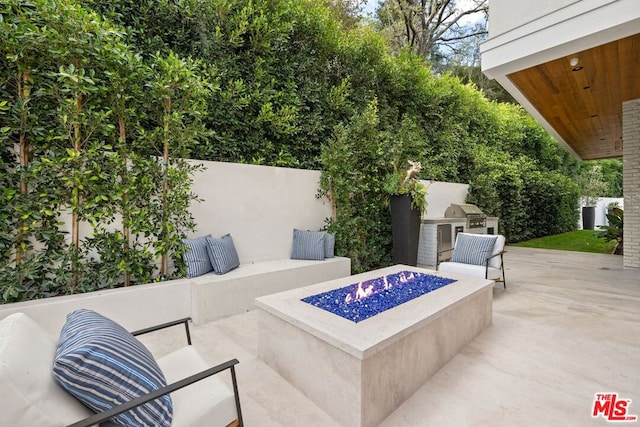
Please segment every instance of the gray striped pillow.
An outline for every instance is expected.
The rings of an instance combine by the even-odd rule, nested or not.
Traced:
[[[183,256],[183,259],[186,265],[187,273],[187,277],[191,278],[205,274],[213,270],[213,268],[208,254],[207,245],[207,241],[206,239],[211,237],[211,235],[205,236],[193,239],[189,239],[183,240],[187,248]]]
[[[335,255],[335,234],[333,233],[326,232],[325,235],[325,249],[324,247],[325,253],[324,252],[325,258],[333,258]]]
[[[476,235],[461,233],[457,237],[452,262],[456,262],[477,265],[486,265],[487,258],[491,255],[497,236]]]
[[[312,260],[324,260],[325,256],[325,232],[319,231],[309,231],[294,229],[293,234],[293,243],[291,259]]]
[[[55,354],[53,369],[54,377],[62,387],[96,412],[100,412],[154,391],[166,385],[165,377],[151,354],[143,344],[117,323],[91,310],[80,309],[68,314],[66,323],[62,329]],[[115,417],[111,420],[117,424],[128,426],[170,426],[173,415],[173,407],[170,395],[166,395]]]
[[[214,271],[217,274],[224,274],[233,269],[238,267],[240,263],[238,255],[232,238],[230,234],[227,234],[218,239],[208,236],[206,239],[208,255]]]

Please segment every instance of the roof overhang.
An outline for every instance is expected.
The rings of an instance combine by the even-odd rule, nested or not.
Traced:
[[[555,18],[552,25],[544,19],[535,20],[506,33],[489,39],[482,46],[482,62],[484,74],[495,79],[559,141],[578,157],[585,160],[618,157],[622,157],[622,102],[640,97],[640,12],[636,1],[611,3],[566,19]],[[611,21],[602,17],[605,12],[615,17],[617,25],[611,26]]]

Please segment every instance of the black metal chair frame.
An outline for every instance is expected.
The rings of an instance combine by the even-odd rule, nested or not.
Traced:
[[[98,413],[80,421],[70,425],[67,427],[90,427],[109,420],[115,416],[128,411],[134,408],[151,401],[201,380],[226,370],[230,370],[237,414],[237,426],[242,427],[243,422],[235,370],[235,365],[239,363],[237,359],[233,359],[205,370],[173,383],[140,397],[116,406],[111,409]],[[188,323],[192,318],[185,318],[132,332],[132,335],[136,336],[178,325],[184,324],[188,345],[191,345],[191,337]]]

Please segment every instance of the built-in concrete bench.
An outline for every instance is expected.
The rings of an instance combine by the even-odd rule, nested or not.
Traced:
[[[74,310],[82,308],[93,310],[110,318],[117,319],[120,324],[128,330],[137,330],[181,318],[190,317],[191,311],[191,286],[188,279],[180,279],[162,282],[146,284],[65,296],[61,296],[16,303],[0,305],[0,319],[14,313],[20,312],[24,313],[41,325],[48,333],[57,338],[66,320],[66,315]]]
[[[220,318],[250,310],[254,308],[254,299],[258,297],[347,276],[350,276],[350,258],[334,257],[319,261],[285,259],[242,264],[237,268],[223,275],[218,275],[211,273],[187,280],[191,283],[192,301],[191,316],[195,324],[205,323]]]
[[[53,336],[57,336],[65,322],[66,314],[78,308],[92,309],[108,317],[115,318],[127,329],[134,330],[180,318],[192,317],[194,323],[199,324],[254,309],[253,300],[257,297],[350,275],[350,258],[336,257],[320,261],[293,260],[288,259],[241,264],[238,268],[223,275],[208,274],[192,279],[181,279],[94,292],[0,305],[0,319],[17,312],[23,312],[38,322]]]

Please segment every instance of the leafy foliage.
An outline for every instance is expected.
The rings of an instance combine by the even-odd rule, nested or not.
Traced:
[[[486,15],[488,11],[488,0],[473,0],[465,2],[454,0],[435,1],[419,0],[387,0],[382,3],[377,12],[378,19],[394,44],[400,47],[409,47],[418,55],[436,62],[439,57],[447,56],[456,51],[458,41],[473,38],[478,38],[486,34]],[[474,24],[464,24],[465,18],[476,14],[483,14],[484,19]]]
[[[172,63],[172,74],[153,68],[127,46],[120,30],[71,0],[45,1],[2,0],[0,27],[4,40],[0,62],[0,113],[8,125],[0,133],[0,184],[0,261],[1,300],[9,302],[81,292],[151,281],[156,270],[156,257],[168,253],[180,256],[185,230],[195,227],[187,208],[194,198],[190,192],[191,174],[198,168],[179,159],[163,172],[152,143],[155,123],[163,123],[163,147],[175,149],[178,156],[185,157],[203,130],[196,125],[205,108],[200,99],[206,85],[195,72],[199,65],[170,56],[156,60]],[[166,117],[148,106],[165,105],[166,97],[147,87],[157,87],[168,74],[174,88],[173,108]],[[162,218],[160,232],[149,220]],[[121,219],[122,229],[117,231],[112,224]],[[168,197],[162,189],[168,186],[173,189]]]
[[[585,206],[596,206],[599,197],[603,197],[607,189],[607,185],[604,179],[601,167],[596,164],[594,164],[580,176],[581,189],[584,200]]]
[[[607,218],[610,225],[604,226],[598,226],[605,232],[601,237],[608,241],[616,241],[615,254],[623,255],[624,235],[624,211],[618,207],[613,208],[611,213],[607,213]]]
[[[602,178],[605,183],[605,188],[601,190],[600,197],[623,197],[623,167],[621,159],[605,159],[601,160],[583,162],[580,166],[580,172],[582,176],[586,176],[595,165],[599,168],[602,174]]]
[[[362,114],[355,115],[347,126],[337,126],[335,139],[326,145],[322,153],[322,161],[324,168],[320,183],[321,191],[320,195],[328,197],[334,205],[335,216],[328,221],[328,230],[336,234],[336,246],[340,248],[341,253],[350,256],[353,271],[362,272],[378,266],[388,265],[390,261],[390,213],[387,207],[387,197],[382,187],[383,178],[388,169],[388,164],[384,154],[384,145],[378,129],[379,123],[376,100],[370,103]]]
[[[502,232],[512,241],[572,229],[576,224],[577,186],[572,181],[581,166],[519,107],[487,101],[482,93],[450,73],[436,75],[422,57],[409,49],[392,50],[386,38],[369,25],[358,25],[354,15],[361,1],[242,0],[77,0],[0,0],[2,44],[0,60],[0,247],[3,302],[147,282],[169,274],[167,255],[180,256],[184,233],[195,226],[187,208],[196,199],[189,189],[196,166],[186,158],[323,169],[320,194],[333,200],[335,213],[326,226],[337,233],[337,253],[350,257],[355,272],[389,264],[391,257],[391,239],[385,177],[414,160],[423,164],[422,178],[470,183],[470,200],[501,219]],[[68,212],[73,219],[62,222]]]

